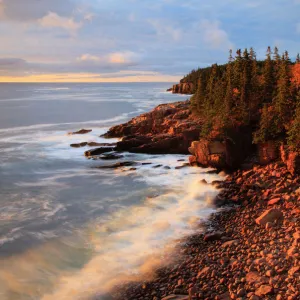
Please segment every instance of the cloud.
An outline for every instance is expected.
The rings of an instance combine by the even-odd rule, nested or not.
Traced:
[[[82,63],[89,63],[102,65],[104,66],[109,64],[114,65],[131,65],[136,64],[138,59],[139,55],[133,52],[129,51],[124,51],[126,52],[115,52],[102,56],[93,55],[89,54],[84,54],[77,58],[77,62]]]
[[[77,58],[77,61],[82,62],[100,62],[104,60],[100,58],[100,57],[89,54],[84,54]]]
[[[128,17],[128,20],[131,22],[135,22],[136,20],[136,15],[134,13],[130,13]]]
[[[13,68],[18,66],[25,65],[26,63],[26,61],[22,59],[16,58],[0,58],[0,70],[5,70]]]
[[[119,52],[111,53],[109,56],[109,62],[113,64],[130,64],[135,62],[137,58],[137,55],[134,53],[130,51],[126,51],[128,52]]]
[[[171,25],[166,22],[167,21],[155,19],[151,19],[147,21],[152,25],[155,30],[157,35],[162,37],[165,38],[171,37],[174,41],[179,41],[182,35],[181,29],[175,28]]]
[[[232,42],[229,39],[228,34],[224,30],[220,28],[220,23],[217,21],[213,21],[205,20],[203,21],[202,21],[200,26],[203,31],[203,36],[204,40],[210,47],[214,49],[225,48],[232,48],[233,46]]]
[[[73,32],[73,33],[83,26],[83,22],[77,22],[72,18],[61,17],[55,13],[51,12],[50,11],[47,15],[40,19],[38,21],[41,26],[49,28],[61,28],[68,31]]]
[[[90,22],[94,21],[92,20],[97,16],[95,14],[91,13],[86,13],[84,16],[84,20]]]
[[[45,16],[50,11],[54,12],[62,16],[67,16],[72,14],[76,7],[74,3],[70,0],[63,0],[65,1],[57,0],[50,0],[52,1],[44,0],[8,0],[0,0],[0,17],[5,20],[21,22],[27,22],[37,20]]]

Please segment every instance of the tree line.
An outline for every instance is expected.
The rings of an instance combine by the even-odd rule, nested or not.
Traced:
[[[281,54],[276,46],[273,50],[268,46],[265,60],[258,60],[254,49],[237,50],[235,56],[230,49],[228,63],[223,65],[214,64],[210,67],[194,70],[180,81],[183,82],[193,82],[196,87],[195,92],[191,99],[191,110],[199,116],[202,123],[202,129],[201,136],[209,139],[224,138],[230,138],[230,133],[242,126],[251,127],[253,134],[253,143],[261,143],[271,140],[285,141],[294,149],[300,150],[300,55],[297,55],[296,61],[292,62],[287,51]]]

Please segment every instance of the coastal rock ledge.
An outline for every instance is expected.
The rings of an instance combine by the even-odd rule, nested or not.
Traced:
[[[122,138],[122,140],[117,143],[116,150],[119,151],[125,151],[137,153],[160,154],[188,154],[188,149],[193,141],[199,139],[200,129],[199,121],[197,117],[193,116],[190,110],[190,101],[186,101],[164,104],[158,106],[148,113],[143,114],[134,118],[125,124],[118,125],[113,127],[105,134],[101,137],[110,138]]]

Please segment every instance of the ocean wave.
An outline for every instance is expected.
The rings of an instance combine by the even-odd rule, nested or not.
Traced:
[[[79,122],[56,123],[43,124],[29,125],[27,126],[13,127],[2,129],[0,129],[0,133],[8,133],[6,132],[12,133],[20,131],[33,130],[42,129],[52,127],[56,127],[64,125],[83,125],[90,124],[94,125],[111,123],[114,122],[118,122],[127,119],[129,115],[136,113],[136,111],[133,111],[128,113],[124,113],[118,116],[111,118],[103,120],[94,120]]]

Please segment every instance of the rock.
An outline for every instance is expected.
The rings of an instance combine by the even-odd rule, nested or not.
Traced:
[[[162,298],[162,300],[189,300],[189,296],[185,295],[177,295],[173,294],[171,295],[170,295],[166,297]]]
[[[191,145],[188,150],[196,159],[197,163],[204,167],[213,167],[219,169],[233,169],[241,165],[246,157],[251,151],[251,139],[248,134],[244,134],[244,136],[241,132],[237,131],[232,135],[236,137],[234,139],[220,140],[211,140],[201,139],[198,141],[193,141]],[[194,162],[194,158],[191,158],[190,161]]]
[[[158,164],[160,165],[156,165],[151,168],[156,168],[154,169],[162,167],[164,165]]]
[[[189,156],[189,164],[192,166],[197,165],[197,160],[196,156]]]
[[[102,143],[92,142],[88,142],[87,145],[91,147],[111,147],[116,146],[116,143]]]
[[[243,288],[242,288],[237,291],[237,295],[238,297],[242,297],[246,294],[246,290]]]
[[[74,144],[70,144],[70,146],[74,148],[78,148],[86,146],[88,143],[86,142],[81,142],[83,143]]]
[[[86,134],[92,131],[91,129],[81,129],[81,130],[74,132],[67,133],[70,135],[81,134]]]
[[[204,268],[200,271],[198,272],[197,277],[198,278],[199,278],[203,275],[208,273],[210,271],[210,267],[206,267]]]
[[[158,154],[188,154],[188,149],[192,141],[199,137],[201,129],[199,125],[199,120],[191,114],[189,107],[190,103],[189,101],[182,101],[184,102],[179,102],[163,104],[158,106],[150,112],[146,113],[134,118],[126,123],[112,127],[103,137],[110,138],[124,138],[117,143],[117,150],[137,153]]]
[[[251,300],[260,300],[260,297],[256,296],[257,295],[253,295],[248,299]]]
[[[100,148],[92,149],[85,152],[84,155],[87,157],[95,156],[100,155],[104,153],[110,152],[115,150],[115,147],[102,147]]]
[[[277,221],[282,221],[283,219],[283,214],[280,210],[276,209],[273,208],[266,211],[259,217],[255,220],[256,223],[265,227],[268,222],[273,223]]]
[[[206,234],[204,237],[204,241],[209,242],[209,241],[213,241],[220,240],[223,234],[222,232],[218,231],[215,232]]]
[[[105,154],[99,157],[99,158],[103,160],[114,160],[123,158],[125,156],[114,154]]]
[[[258,145],[258,159],[260,164],[265,165],[275,160],[279,157],[279,148],[278,144],[274,141],[267,141],[269,142],[262,143]]]
[[[288,170],[292,175],[300,174],[300,156],[299,152],[296,152],[289,149],[289,147],[285,145],[281,145],[280,148],[281,158],[284,163],[285,163]]]
[[[275,198],[274,198],[268,201],[268,205],[273,205],[278,204],[281,200],[281,198],[279,197]]]
[[[255,295],[259,296],[260,297],[272,294],[273,293],[273,289],[272,286],[268,285],[262,285],[255,291]]]
[[[99,169],[117,169],[123,167],[125,167],[137,165],[137,163],[135,162],[129,161],[125,161],[127,162],[120,162],[110,165],[96,167]]]
[[[186,163],[180,166],[176,166],[175,169],[178,169],[176,170],[181,169],[188,167],[189,165],[189,163]]]
[[[246,282],[250,284],[259,283],[263,282],[262,281],[262,276],[260,276],[258,272],[249,272],[248,274],[247,272],[246,278]]]
[[[237,240],[230,240],[232,241],[228,241],[222,244],[223,249],[224,248],[233,246],[238,244],[239,241]]]
[[[288,272],[288,274],[292,276],[296,273],[299,273],[300,267],[298,266],[294,266],[296,267],[292,267]]]

